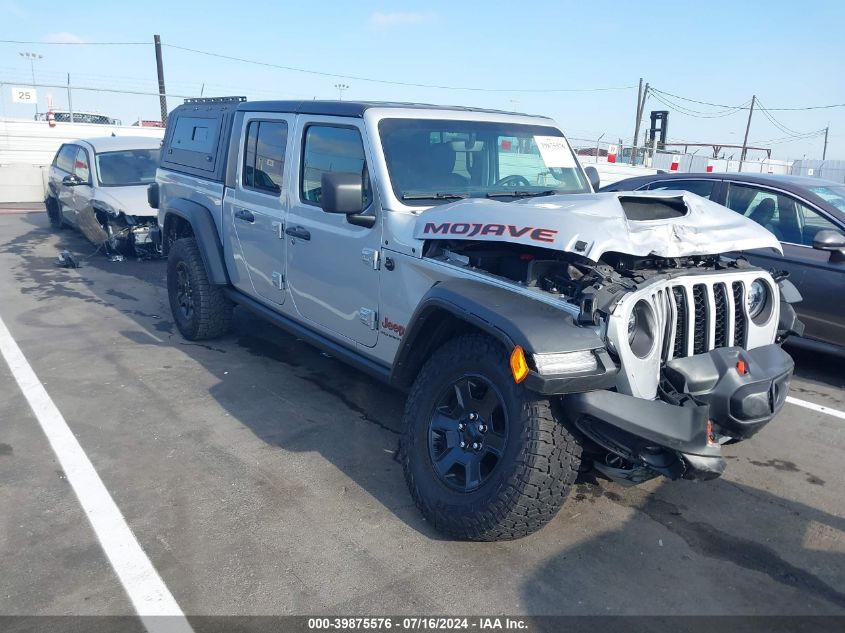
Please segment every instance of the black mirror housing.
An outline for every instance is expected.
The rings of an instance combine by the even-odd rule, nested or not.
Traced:
[[[835,251],[845,249],[845,235],[836,230],[828,229],[824,229],[817,232],[813,239],[813,248],[817,250],[828,251]]]
[[[363,209],[363,182],[361,174],[340,172],[328,172],[321,175],[321,206],[324,212],[331,213],[339,213],[348,215],[360,213]]]
[[[67,175],[62,180],[63,185],[71,187],[83,184],[86,184],[80,178],[74,175]]]
[[[594,191],[598,191],[600,184],[600,177],[597,170],[594,166],[588,165],[590,166],[585,167],[584,171],[589,180],[592,187]]]

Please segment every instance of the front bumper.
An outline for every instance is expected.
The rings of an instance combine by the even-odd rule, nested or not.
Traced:
[[[606,449],[636,465],[644,466],[672,478],[710,479],[721,475],[725,465],[721,455],[721,442],[730,439],[744,439],[756,433],[780,411],[785,401],[794,365],[792,359],[775,344],[749,350],[736,347],[716,349],[708,353],[671,361],[664,368],[660,400],[646,400],[611,391],[599,391],[567,395],[563,400],[566,410],[580,430]]]

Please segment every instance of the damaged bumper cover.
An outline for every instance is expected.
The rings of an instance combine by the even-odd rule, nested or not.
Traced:
[[[576,426],[589,437],[611,452],[631,462],[672,478],[711,479],[720,476],[726,467],[721,452],[721,442],[731,439],[745,439],[756,433],[780,411],[785,402],[794,366],[792,359],[778,346],[773,344],[749,350],[737,347],[717,349],[705,354],[669,361],[664,370],[664,387],[661,400],[646,400],[611,391],[600,391],[567,395],[564,403]]]

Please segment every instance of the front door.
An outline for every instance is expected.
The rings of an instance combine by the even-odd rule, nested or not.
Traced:
[[[286,293],[284,225],[288,193],[285,189],[290,117],[277,115],[256,115],[244,120],[240,136],[244,141],[239,153],[239,174],[235,187],[227,190],[224,202],[224,216],[233,228],[234,236],[233,250],[236,260],[241,257],[246,275],[235,282],[244,293],[278,304],[284,303]]]
[[[765,248],[744,253],[751,263],[765,269],[789,272],[789,278],[802,294],[802,300],[796,307],[798,315],[805,325],[805,337],[845,346],[845,321],[837,314],[839,297],[845,296],[845,263],[833,261],[829,252],[812,248],[814,236],[821,229],[844,230],[821,212],[788,194],[759,187],[730,183],[727,195],[727,206],[762,224],[778,237],[784,252],[783,257]]]
[[[371,227],[352,224],[345,215],[325,213],[320,206],[322,173],[339,172],[361,174],[364,182],[364,215],[376,213],[370,186],[362,127],[348,124],[348,119],[341,124],[326,118],[314,118],[297,127],[303,149],[296,190],[291,197],[291,205],[286,224],[288,270],[291,296],[299,315],[332,335],[372,347],[377,341],[379,290],[378,254],[380,246],[381,226],[378,216]]]
[[[75,158],[74,164],[73,175],[83,183],[71,188],[71,197],[72,201],[71,205],[75,214],[74,221],[78,226],[80,222],[79,215],[84,212],[91,213],[93,218],[93,212],[90,207],[93,193],[92,185],[91,162],[92,158],[89,153],[85,148],[80,147]]]

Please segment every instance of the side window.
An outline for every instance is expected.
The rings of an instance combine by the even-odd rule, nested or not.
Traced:
[[[76,155],[73,167],[73,174],[85,182],[88,182],[90,178],[90,169],[88,155],[84,149],[80,148]]]
[[[73,173],[74,167],[74,162],[79,148],[75,145],[64,145],[60,150],[56,160],[56,167],[70,174]]]
[[[277,195],[282,191],[286,147],[288,130],[286,121],[254,121],[249,123],[247,130],[242,180],[245,187],[249,187]]]
[[[186,150],[206,154],[212,154],[216,148],[216,137],[217,119],[196,117],[180,117],[177,121],[171,144],[174,149]]]
[[[823,229],[836,229],[836,226],[803,203],[789,196],[763,189],[743,185],[731,184],[728,193],[727,206],[764,226],[781,241],[801,245],[811,246],[816,233]]]
[[[682,180],[677,180],[652,182],[648,187],[648,190],[661,191],[677,191],[681,190],[686,191],[702,197],[710,199],[713,193],[717,181],[713,180]]]
[[[816,233],[821,230],[840,230],[838,227],[809,207],[797,201],[794,201],[797,222],[800,228],[800,242],[792,242],[807,246],[812,246]],[[785,240],[791,242],[793,240]]]
[[[300,195],[304,201],[316,204],[321,203],[321,178],[323,173],[342,172],[360,174],[364,182],[363,197],[363,208],[367,207],[372,199],[368,172],[360,133],[357,128],[336,127],[317,125],[312,125],[306,128],[303,156],[303,166],[301,174]]]

